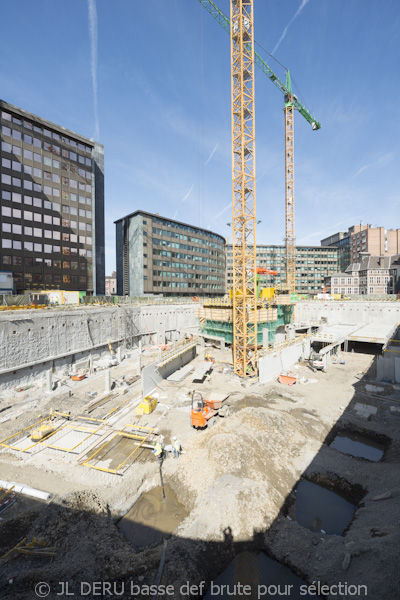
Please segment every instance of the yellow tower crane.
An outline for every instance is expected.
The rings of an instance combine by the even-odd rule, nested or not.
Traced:
[[[255,136],[254,113],[254,75],[253,0],[230,0],[231,32],[231,74],[232,96],[232,144],[233,244],[233,360],[235,373],[243,377],[251,376],[257,374],[257,289],[254,273],[256,269],[256,211],[255,188]]]
[[[295,217],[294,194],[294,108],[311,124],[313,130],[319,130],[321,125],[299,101],[292,91],[290,75],[288,69],[286,75],[286,86],[258,54],[254,50],[254,62],[284,95],[285,149],[285,234],[286,256],[286,286],[291,293],[295,293]],[[212,0],[198,0],[225,30],[230,34],[232,20],[227,17]],[[253,51],[253,42],[248,47],[248,51]]]

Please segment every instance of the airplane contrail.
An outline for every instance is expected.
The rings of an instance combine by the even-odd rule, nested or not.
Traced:
[[[274,55],[281,43],[285,37],[290,26],[294,21],[300,14],[309,1],[310,0],[302,0],[302,2],[300,6],[297,10],[295,14],[289,22],[285,28],[279,40],[273,50],[271,54]]]
[[[94,136],[97,141],[99,137],[98,99],[97,98],[97,74],[98,52],[98,27],[96,3],[95,0],[88,0],[89,26],[89,30],[91,50],[91,73],[93,90],[95,127]]]

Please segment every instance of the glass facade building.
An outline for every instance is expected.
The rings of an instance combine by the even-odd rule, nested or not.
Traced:
[[[1,134],[0,159],[0,198],[1,204],[0,225],[1,233],[0,256],[0,271],[12,271],[16,294],[27,290],[56,289],[85,291],[90,294],[104,294],[104,150],[102,145],[0,100]]]
[[[117,288],[118,295],[138,296],[160,294],[167,296],[222,296],[225,292],[225,238],[215,233],[187,224],[142,211],[137,211],[115,222],[116,226]]]
[[[307,246],[296,246],[296,266],[295,287],[297,293],[312,294],[318,293],[323,289],[325,276],[338,272],[338,251],[336,247]],[[260,286],[265,287],[277,287],[285,290],[286,284],[286,246],[270,245],[257,245],[256,255],[257,266],[278,271],[278,276],[260,276]],[[233,270],[232,245],[227,245],[227,288],[231,290],[233,283]]]

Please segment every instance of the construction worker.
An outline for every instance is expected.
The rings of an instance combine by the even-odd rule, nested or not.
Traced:
[[[153,453],[159,462],[162,462],[163,458],[163,447],[160,441],[157,441],[154,446],[154,448]]]
[[[178,459],[181,451],[181,445],[180,443],[174,435],[173,440],[173,457]]]

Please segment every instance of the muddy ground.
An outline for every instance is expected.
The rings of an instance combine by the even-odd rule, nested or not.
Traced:
[[[171,585],[170,594],[159,594],[158,598],[199,598],[234,557],[244,551],[261,551],[287,565],[308,583],[366,585],[369,599],[396,599],[400,585],[399,557],[400,477],[400,418],[389,409],[400,404],[400,393],[388,384],[381,390],[367,391],[365,385],[375,382],[374,356],[350,353],[345,355],[346,364],[330,366],[327,373],[312,373],[306,365],[297,365],[294,371],[305,382],[288,388],[277,383],[244,385],[229,370],[230,351],[211,350],[216,360],[211,378],[202,384],[192,384],[190,376],[178,385],[164,381],[158,389],[159,405],[154,413],[137,419],[132,409],[118,423],[137,422],[158,428],[168,444],[174,435],[180,439],[184,452],[177,461],[169,454],[162,467],[163,480],[176,496],[170,516],[165,508],[165,523],[172,522],[175,530],[157,537],[157,517],[152,507],[142,518],[140,535],[152,540],[167,537],[166,549],[162,541],[155,541],[149,548],[135,550],[118,528],[119,521],[141,494],[160,486],[159,465],[148,449],[141,450],[130,467],[118,475],[97,472],[58,452],[47,450],[32,457],[0,452],[0,479],[23,483],[55,494],[47,503],[17,494],[17,502],[0,516],[0,554],[4,554],[23,538],[37,537],[56,549],[56,557],[50,558],[16,554],[0,562],[0,596],[17,600],[35,597],[35,586],[40,582],[48,584],[48,599],[67,597],[65,585],[77,598],[152,598],[154,592],[147,587],[157,583],[160,562],[165,552],[160,585]],[[75,414],[88,414],[89,391],[103,392],[103,376],[101,372],[69,388],[63,386],[49,397],[40,388],[0,398],[0,435],[2,439],[29,425],[52,407]],[[296,484],[303,477],[335,491],[356,505],[354,518],[341,537],[303,528],[292,518]],[[190,393],[194,388],[206,395],[212,390],[229,394],[230,415],[205,432],[190,428]],[[328,446],[336,431],[347,430],[369,434],[385,444],[385,456],[375,463],[343,454]],[[123,385],[115,386],[113,398],[90,413],[92,418],[103,418],[110,410],[130,397]],[[135,355],[111,371],[115,380],[138,374]],[[367,421],[356,410],[359,403],[378,409]],[[365,597],[348,592],[339,594],[332,587],[326,598]],[[7,413],[14,417],[2,422]]]

